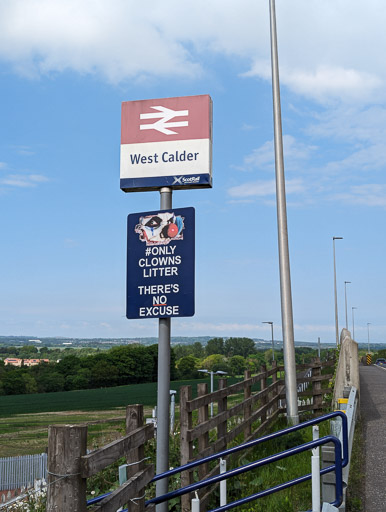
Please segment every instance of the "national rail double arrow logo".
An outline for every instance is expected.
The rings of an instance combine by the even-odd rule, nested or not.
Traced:
[[[170,129],[170,128],[183,127],[188,127],[188,121],[176,121],[172,122],[172,119],[179,117],[185,117],[189,115],[189,110],[185,110],[175,111],[166,107],[162,106],[155,106],[149,107],[159,112],[144,113],[139,115],[141,120],[150,119],[159,119],[155,123],[140,124],[140,130],[155,130],[166,135],[174,135],[179,133]]]

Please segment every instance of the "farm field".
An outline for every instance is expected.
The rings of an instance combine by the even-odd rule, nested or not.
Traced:
[[[125,407],[129,404],[140,403],[144,405],[145,416],[150,417],[152,409],[156,403],[157,383],[141,384],[97,389],[40,394],[0,396],[0,457],[15,456],[45,452],[47,446],[48,426],[54,424],[68,424],[89,423],[88,447],[92,449],[107,443],[119,437],[124,433],[125,423]],[[188,381],[176,381],[171,383],[171,388],[178,391],[181,386],[191,384],[195,394],[197,382],[208,382],[208,378]],[[229,384],[234,384],[238,379],[228,378]]]
[[[88,447],[91,449],[114,440],[124,433],[125,425],[125,409],[121,408],[110,411],[90,411],[86,412],[74,411],[46,413],[21,414],[0,418],[0,457],[10,457],[44,452],[47,448],[48,438],[48,426],[54,424],[89,424],[88,433]],[[151,413],[150,407],[144,413]]]

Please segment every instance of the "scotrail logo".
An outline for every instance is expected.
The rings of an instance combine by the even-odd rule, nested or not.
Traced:
[[[169,129],[171,128],[184,127],[188,127],[188,121],[173,121],[171,120],[177,117],[185,117],[189,115],[189,110],[185,110],[175,111],[171,109],[161,106],[154,106],[149,108],[159,111],[148,113],[140,114],[140,120],[151,119],[157,119],[159,120],[151,124],[140,124],[140,130],[155,130],[166,135],[171,135],[178,134],[178,132]]]
[[[174,183],[173,181],[172,185],[182,185],[195,183],[199,183],[200,181],[200,176],[194,176],[186,177],[182,176],[178,177],[174,176]]]

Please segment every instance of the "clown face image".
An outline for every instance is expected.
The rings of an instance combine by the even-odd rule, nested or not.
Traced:
[[[167,245],[170,241],[183,240],[184,218],[180,216],[176,216],[172,213],[163,213],[141,217],[135,228],[135,233],[139,234],[140,240],[146,242],[146,245]]]

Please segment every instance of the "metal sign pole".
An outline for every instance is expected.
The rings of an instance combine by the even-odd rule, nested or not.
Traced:
[[[277,46],[275,0],[270,0],[271,55],[272,63],[272,79],[274,126],[275,156],[276,180],[277,212],[279,253],[280,279],[282,321],[284,356],[286,400],[288,422],[294,424],[299,423],[297,396],[296,371],[292,302],[289,256],[286,205],[283,147],[282,134],[279,75]]]
[[[158,360],[158,379],[157,402],[157,432],[156,473],[159,474],[169,470],[169,412],[170,390],[170,350],[171,328],[171,318],[159,318],[159,325]],[[172,190],[167,187],[160,188],[160,210],[172,209]],[[156,495],[159,496],[168,492],[168,479],[166,478],[156,482]],[[156,506],[156,512],[167,512],[169,503],[165,502]]]

